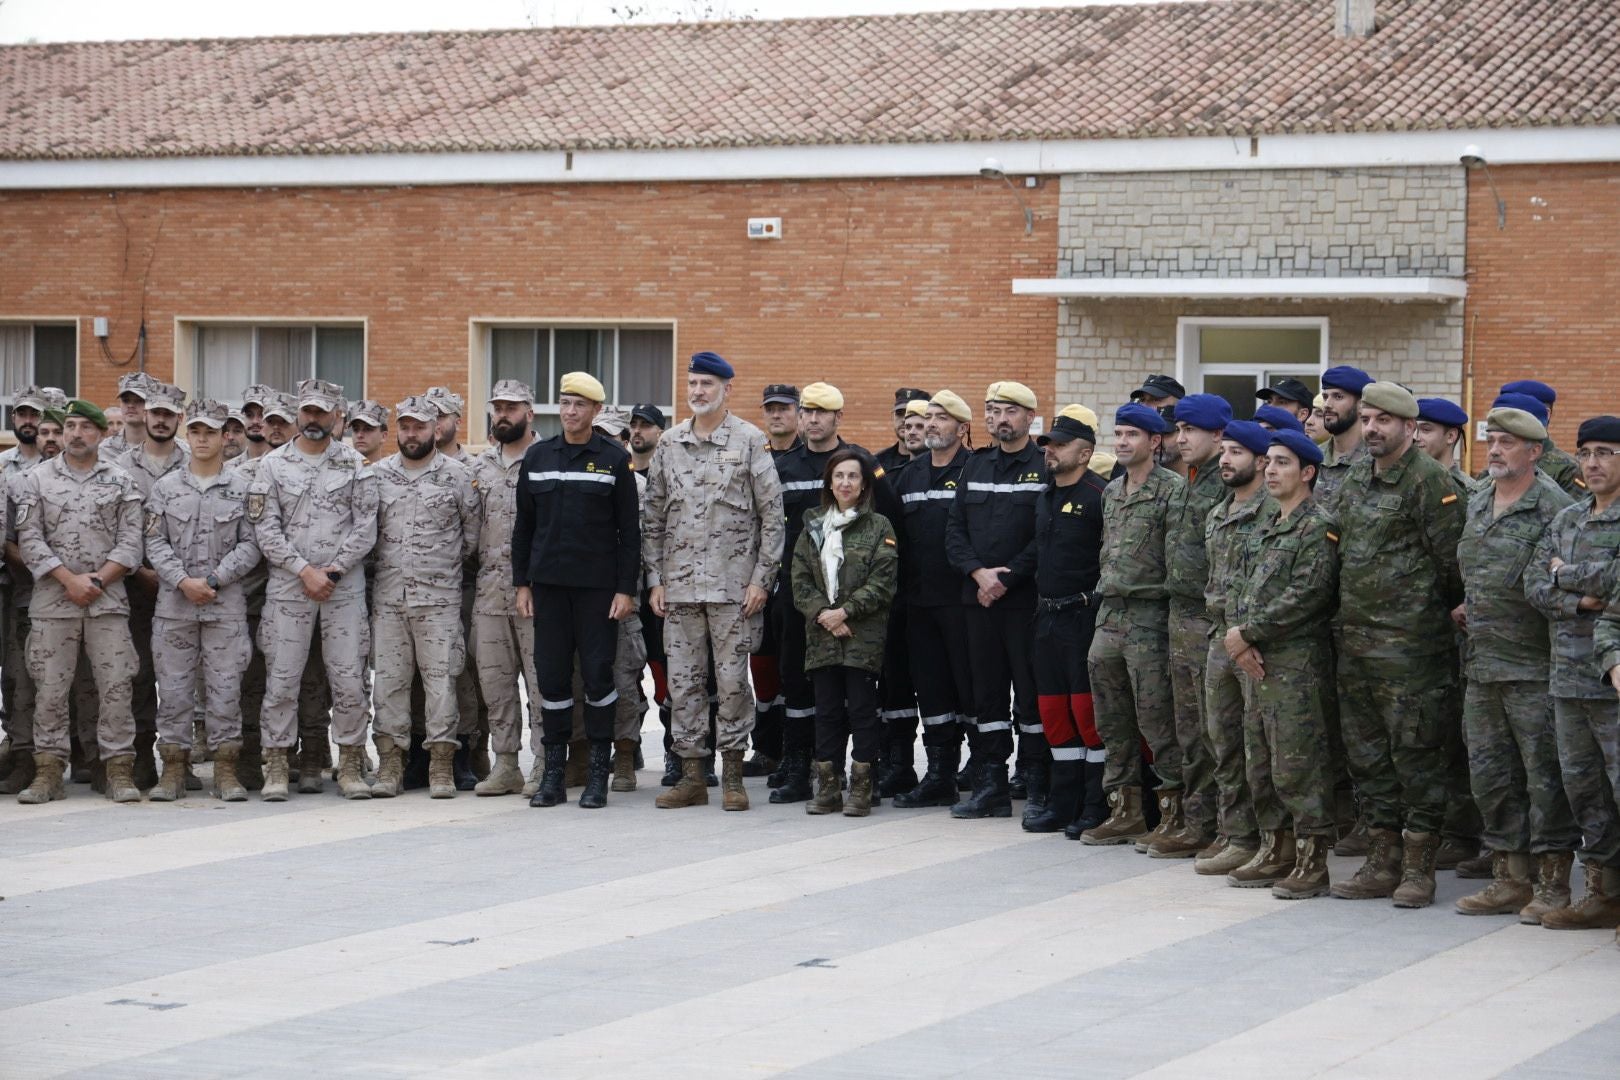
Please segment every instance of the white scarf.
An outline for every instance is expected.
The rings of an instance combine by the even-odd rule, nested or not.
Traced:
[[[839,571],[844,560],[843,531],[857,516],[859,510],[852,508],[848,510],[830,510],[824,517],[822,523],[824,532],[821,550],[821,557],[826,583],[829,602],[835,604],[837,600]]]

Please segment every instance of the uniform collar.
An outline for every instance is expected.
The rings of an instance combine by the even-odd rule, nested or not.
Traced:
[[[1414,441],[1402,455],[1387,469],[1379,470],[1369,451],[1367,456],[1370,470],[1375,481],[1392,486],[1400,482],[1403,478],[1406,472],[1410,471],[1417,457],[1426,456]]]

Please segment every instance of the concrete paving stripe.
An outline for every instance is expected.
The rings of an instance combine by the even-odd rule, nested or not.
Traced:
[[[1211,1076],[1266,1075],[1281,1069],[1291,1076],[1372,1077],[1429,1075],[1455,1080],[1496,1076],[1620,1012],[1620,997],[1614,993],[1615,957],[1611,933],[1557,932],[1514,924],[1266,1022],[1141,1075],[1159,1080],[1203,1080]],[[1567,1007],[1571,1000],[1585,1002],[1578,1010]]]
[[[90,811],[113,808],[113,804],[86,788],[77,788],[77,794],[66,799],[37,806],[24,806],[15,802],[15,796],[0,796],[0,829],[9,826],[28,825]]]
[[[1003,822],[962,823],[937,813],[876,824],[533,898],[378,930],[0,1011],[0,1053],[8,1080],[59,1075],[370,1000],[603,945],[869,882],[1050,837],[1022,833]],[[183,1002],[184,1008],[157,1008]]]
[[[1219,886],[1179,865],[1009,911],[749,983],[455,1065],[457,1076],[506,1077],[542,1061],[548,1073],[577,1077],[709,1077],[719,1067],[729,1076],[770,1076],[985,1009],[1147,953],[1282,910],[1269,895]]]

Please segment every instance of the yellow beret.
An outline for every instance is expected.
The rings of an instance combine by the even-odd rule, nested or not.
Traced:
[[[1106,479],[1111,478],[1117,459],[1114,454],[1104,451],[1095,451],[1089,461],[1088,467],[1096,474]]]
[[[988,387],[985,399],[986,403],[997,402],[1017,405],[1032,410],[1037,408],[1036,396],[1028,387],[1020,383],[1008,380],[995,382]]]
[[[1320,392],[1314,396],[1312,403],[1312,408],[1319,410],[1325,408],[1325,398]]]
[[[1361,395],[1361,403],[1365,406],[1376,409],[1403,419],[1416,419],[1420,410],[1414,395],[1410,391],[1396,383],[1382,380],[1366,384]]]
[[[1071,404],[1066,406],[1059,412],[1059,416],[1075,420],[1095,430],[1099,427],[1098,417],[1092,409],[1080,404]]]
[[[560,383],[560,393],[580,396],[600,404],[605,401],[605,390],[601,382],[586,372],[574,371],[563,374]]]
[[[800,396],[800,409],[812,409],[828,411],[838,411],[844,409],[844,397],[835,386],[822,382],[817,382],[804,387]]]
[[[1491,409],[1487,415],[1486,421],[1488,430],[1498,430],[1526,440],[1539,442],[1548,438],[1548,431],[1541,421],[1529,412],[1520,409],[1503,407]]]
[[[948,389],[942,389],[934,394],[928,404],[943,409],[946,413],[959,422],[968,423],[972,421],[972,412],[966,403],[959,395]]]
[[[905,405],[904,412],[906,416],[925,416],[927,412],[928,402],[924,400],[910,400]]]

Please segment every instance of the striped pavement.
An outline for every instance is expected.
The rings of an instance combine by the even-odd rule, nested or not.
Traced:
[[[181,804],[116,807],[75,786],[68,801],[41,808],[0,804],[0,1077],[282,1077],[300,1072],[342,1077],[1004,1077],[1506,1077],[1557,1080],[1620,1075],[1620,954],[1610,932],[1560,933],[1453,914],[1450,902],[1477,885],[1442,874],[1435,908],[1399,913],[1384,902],[1281,901],[1194,875],[1189,866],[1022,832],[1015,821],[955,822],[944,812],[879,809],[867,820],[807,817],[800,806],[769,807],[763,781],[750,781],[752,812],[655,811],[656,772],[643,771],[638,792],[611,796],[607,811],[532,810],[520,798],[343,802],[333,793],[227,806],[195,794]]]

